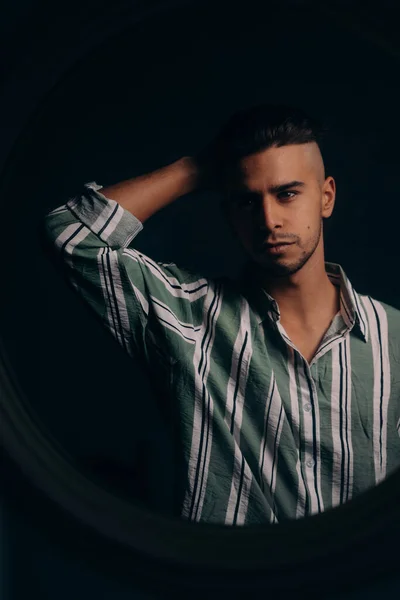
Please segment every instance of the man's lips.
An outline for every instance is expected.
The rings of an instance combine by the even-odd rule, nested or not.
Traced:
[[[275,242],[273,243],[266,243],[262,245],[264,246],[271,247],[283,245],[289,245],[293,243],[285,242]]]
[[[279,246],[284,246],[293,244],[295,242],[272,242],[266,243],[268,242],[261,242],[263,243],[259,244],[258,248],[262,250],[268,248],[273,248]]]
[[[258,249],[259,252],[277,253],[285,251],[286,247],[290,245],[294,244],[294,242],[283,242],[265,243],[265,242],[259,246]]]

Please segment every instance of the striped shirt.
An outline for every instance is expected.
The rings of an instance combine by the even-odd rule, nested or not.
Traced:
[[[310,364],[298,351],[281,325],[278,303],[258,285],[246,269],[238,281],[224,277],[206,278],[171,263],[156,262],[136,249],[132,243],[144,225],[114,200],[105,197],[96,183],[84,184],[81,193],[45,216],[45,235],[62,260],[68,280],[130,357],[143,361],[166,405],[165,413],[171,420],[178,464],[174,490],[177,515],[188,520],[233,525],[280,522],[315,514],[344,503],[383,480],[400,466],[400,310],[355,291],[340,265],[326,262],[326,271],[332,284],[340,287],[340,307]]]

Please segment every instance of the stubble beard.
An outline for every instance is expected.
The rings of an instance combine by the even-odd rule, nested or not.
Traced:
[[[322,232],[322,220],[319,229],[311,243],[308,246],[308,250],[303,250],[299,257],[291,261],[285,258],[285,256],[276,258],[268,256],[259,261],[254,261],[254,265],[263,275],[269,278],[284,278],[292,275],[299,271],[309,260],[313,255],[319,243]]]

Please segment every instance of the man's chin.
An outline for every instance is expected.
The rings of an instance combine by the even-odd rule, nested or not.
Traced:
[[[268,258],[261,260],[259,259],[254,261],[256,269],[265,275],[276,277],[286,277],[291,275],[295,273],[300,269],[302,265],[290,263],[284,257],[280,257],[280,258],[272,260]]]
[[[289,276],[297,271],[291,270],[288,266],[279,264],[270,265],[268,264],[261,267],[262,271],[266,274],[273,277],[277,278],[281,277],[283,278]]]

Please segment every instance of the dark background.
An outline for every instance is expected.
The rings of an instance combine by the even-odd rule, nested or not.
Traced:
[[[226,3],[200,3],[190,8],[180,7],[111,36],[105,44],[92,48],[103,31],[111,32],[130,10],[126,2],[108,13],[106,3],[60,6],[61,14],[45,2],[35,9],[31,3],[13,4],[2,24],[3,31],[5,96],[3,154],[16,132],[16,114],[25,114],[25,127],[3,173],[0,188],[2,207],[2,232],[0,246],[4,290],[1,297],[0,331],[23,390],[45,426],[77,463],[119,491],[141,500],[158,512],[171,510],[172,448],[148,381],[68,287],[43,252],[37,237],[39,224],[45,213],[65,202],[84,182],[93,180],[105,185],[149,171],[199,149],[233,110],[262,101],[280,101],[297,105],[326,121],[332,133],[324,155],[328,174],[336,178],[337,190],[336,206],[331,220],[325,222],[326,259],[341,264],[357,290],[400,308],[398,231],[399,195],[397,187],[400,127],[398,117],[398,52],[391,42],[390,5],[377,13],[363,12],[368,36],[355,33],[362,13],[350,11],[346,18],[336,16],[339,3],[330,11],[308,10],[303,2],[291,2],[291,11],[281,3],[250,2],[234,10]],[[136,240],[136,246],[154,259],[194,268],[209,276],[238,273],[244,257],[223,220],[215,194],[185,196],[150,219]],[[5,505],[5,599],[25,597],[24,586],[46,598],[83,597],[88,593],[104,598],[146,597],[64,560],[35,526],[22,520],[15,506]],[[23,93],[39,100],[44,80],[50,88],[62,61],[65,75],[33,114],[25,108]],[[378,588],[370,597],[392,597],[399,581]],[[78,56],[83,47],[90,52],[70,69],[65,56]],[[40,60],[42,80],[32,77]],[[360,596],[354,593],[348,598],[367,597],[360,581]],[[23,582],[14,574],[17,562]]]

